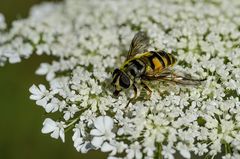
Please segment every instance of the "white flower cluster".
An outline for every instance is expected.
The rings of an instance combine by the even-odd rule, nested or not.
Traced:
[[[221,153],[225,159],[233,159],[240,158],[240,16],[240,0],[234,0],[148,0],[126,0],[116,1],[104,0],[100,1],[92,0],[66,0],[60,3],[46,3],[33,7],[27,19],[14,21],[11,29],[7,32],[3,16],[0,14],[0,65],[4,65],[7,61],[11,63],[20,62],[22,58],[28,58],[31,54],[55,56],[55,60],[50,63],[42,63],[36,73],[45,76],[50,85],[34,85],[30,88],[31,98],[48,113],[62,114],[58,119],[47,118],[43,123],[42,133],[51,133],[51,137],[65,139],[65,133],[69,130],[73,130],[72,137],[76,150],[84,153],[92,149],[97,149],[103,152],[109,152],[109,158],[146,159],[162,157],[172,159],[176,154],[180,154],[185,158],[191,158],[191,156],[215,156]],[[117,98],[113,97],[110,83],[111,79],[111,73],[116,66],[120,66],[126,56],[130,42],[134,34],[140,30],[146,31],[151,39],[152,50],[163,49],[176,55],[178,62],[175,69],[181,71],[186,71],[194,76],[207,79],[204,84],[196,87],[175,85],[162,82],[151,83],[153,92],[150,100],[139,99],[126,106],[129,98],[128,91],[124,92]]]

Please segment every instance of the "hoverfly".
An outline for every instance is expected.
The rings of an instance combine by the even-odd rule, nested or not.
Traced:
[[[145,82],[148,81],[160,80],[173,82],[178,84],[189,85],[196,85],[201,83],[202,79],[198,80],[199,79],[193,79],[187,74],[183,75],[179,75],[174,72],[171,68],[173,67],[177,60],[173,55],[162,50],[158,51],[148,51],[149,43],[149,39],[145,32],[138,32],[132,40],[128,53],[126,60],[120,68],[115,69],[112,75],[113,78],[112,83],[115,88],[114,95],[117,96],[121,90],[133,87],[134,93],[134,97],[131,99],[135,99],[137,96],[137,88],[135,84],[140,83],[147,92],[148,95],[151,96],[152,91]]]

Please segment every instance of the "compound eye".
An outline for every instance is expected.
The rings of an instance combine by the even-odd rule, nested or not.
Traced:
[[[121,71],[117,68],[117,70],[116,68],[112,74],[112,77],[115,77],[113,76]]]
[[[124,74],[121,74],[119,82],[120,86],[122,86],[124,88],[129,88],[130,84],[130,80],[129,77]]]
[[[112,75],[113,79],[111,84],[113,85],[116,84],[117,80],[119,77],[121,73],[121,71],[119,69],[115,69]]]

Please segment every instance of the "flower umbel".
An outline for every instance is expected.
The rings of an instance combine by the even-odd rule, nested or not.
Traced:
[[[92,129],[90,133],[90,134],[94,136],[92,142],[91,141],[92,145],[93,145],[98,148],[101,147],[102,143],[105,141],[110,141],[116,136],[114,135],[116,134],[112,133],[113,125],[113,119],[107,116],[101,116],[95,119],[94,125],[96,129]]]
[[[35,52],[38,56],[44,55],[56,57],[51,63],[42,63],[35,73],[46,77],[47,85],[32,85],[29,90],[31,94],[30,99],[34,100],[40,106],[49,114],[56,113],[60,114],[60,118],[54,119],[46,118],[43,124],[42,133],[50,133],[51,137],[64,141],[66,132],[73,132],[72,141],[77,151],[84,153],[94,149],[109,153],[109,158],[118,158],[122,156],[129,159],[134,158],[174,158],[176,152],[185,158],[190,158],[195,155],[200,156],[215,156],[219,154],[224,154],[223,158],[239,158],[240,144],[240,58],[240,0],[219,1],[173,0],[154,0],[146,1],[142,0],[98,1],[65,0],[64,2],[54,3],[45,3],[33,7],[28,18],[24,20],[16,20],[10,29],[6,29],[4,16],[0,13],[0,65],[2,66],[6,63],[16,63],[25,58],[29,58]],[[110,84],[111,75],[114,68],[121,65],[126,58],[131,39],[139,31],[146,31],[150,39],[152,50],[164,50],[173,54],[179,60],[174,69],[178,71],[183,71],[200,78],[206,78],[205,83],[197,87],[176,85],[160,81],[149,82],[153,92],[150,100],[139,98],[128,105],[129,91],[122,92],[118,98],[113,97]]]

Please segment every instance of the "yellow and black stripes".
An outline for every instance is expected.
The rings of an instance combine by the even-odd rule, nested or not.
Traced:
[[[164,51],[160,51],[156,53],[160,54],[160,56],[161,56],[167,60],[167,65],[170,66],[175,64],[176,62],[176,58],[171,54],[167,53]]]
[[[170,66],[174,65],[176,61],[175,57],[171,54],[164,52],[166,51],[161,51],[155,52],[157,51],[151,51],[147,58],[149,60],[150,66],[152,69],[153,70],[161,70]]]
[[[140,54],[129,60],[124,63],[120,70],[124,72],[133,80],[136,78],[140,77],[145,74],[152,74],[159,73],[164,69],[174,65],[176,61],[175,57],[171,54],[167,53],[164,51],[149,51],[151,52],[147,52]],[[146,69],[149,68],[151,69]]]

